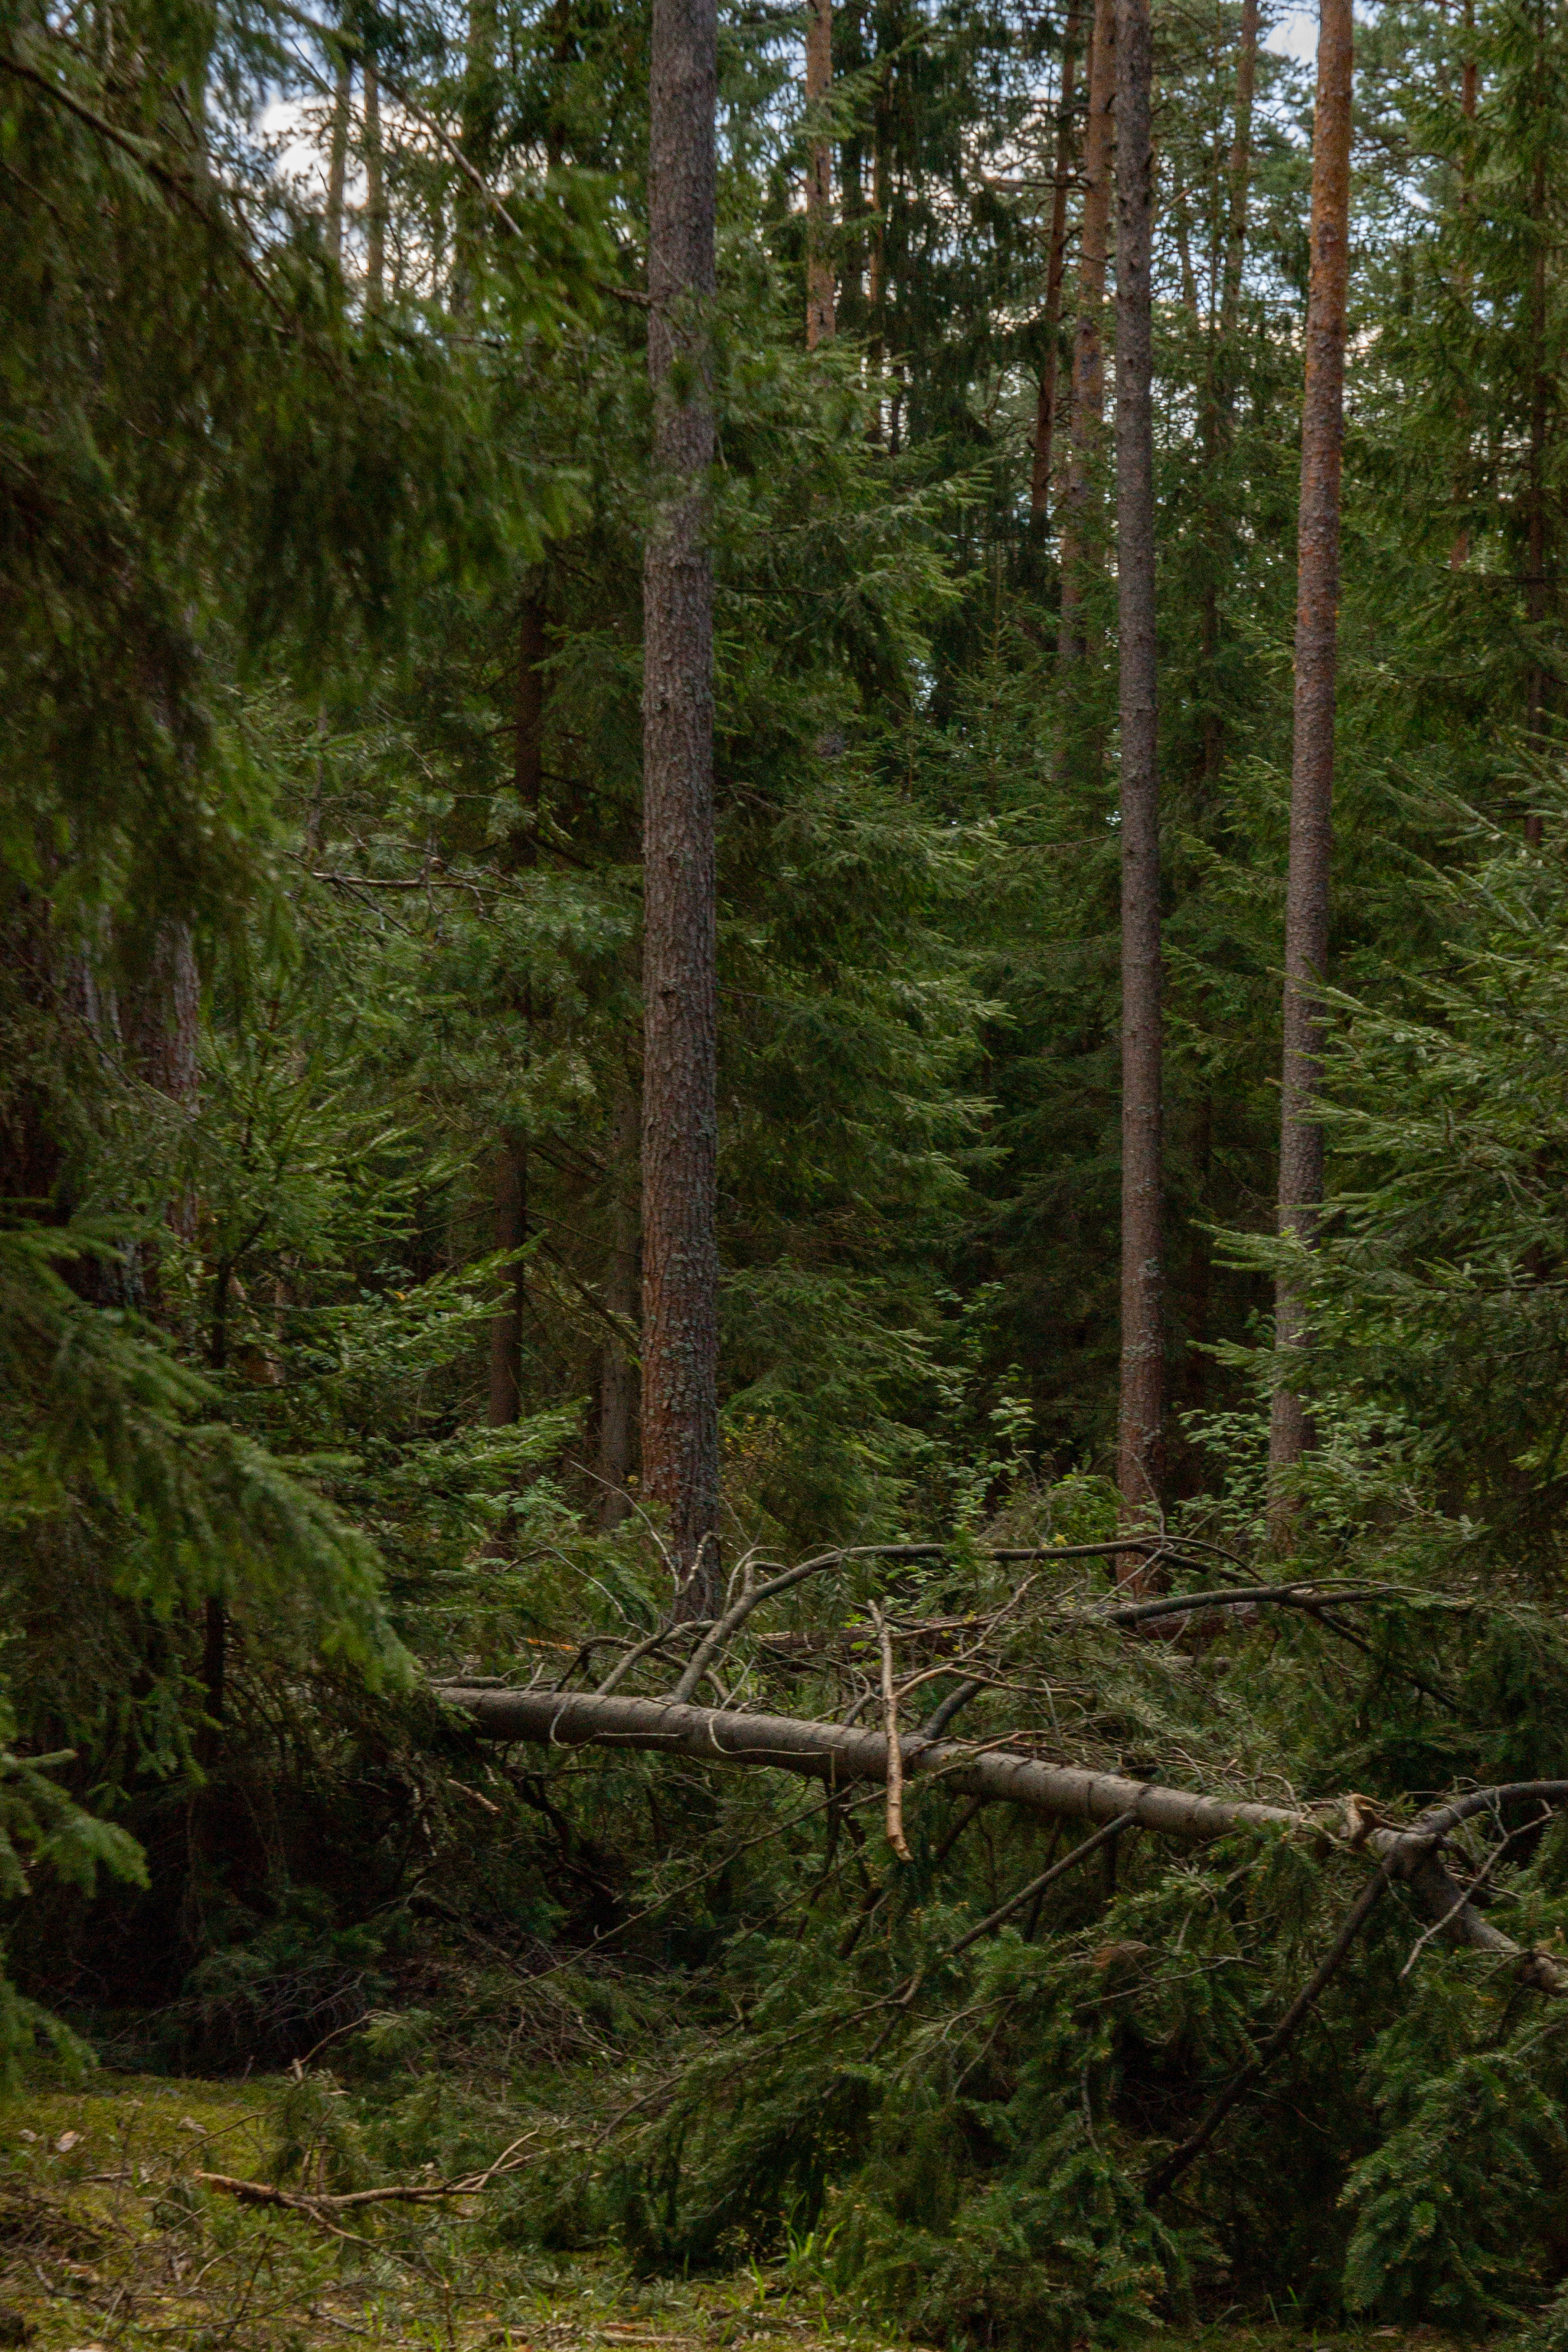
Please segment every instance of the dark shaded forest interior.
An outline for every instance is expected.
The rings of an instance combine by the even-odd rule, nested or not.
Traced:
[[[4,0],[0,43],[0,2340],[54,2352],[300,2352],[348,2333],[389,2347],[812,2340],[1022,2348],[1442,2331],[1568,2352],[1568,655],[1559,560],[1568,474],[1568,8],[1537,0]]]

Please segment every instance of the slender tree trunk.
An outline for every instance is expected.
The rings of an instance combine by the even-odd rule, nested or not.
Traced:
[[[190,927],[184,920],[160,920],[153,932],[144,969],[121,996],[121,1031],[139,1077],[181,1106],[194,1104],[199,1087],[198,1048],[199,981]],[[169,1222],[188,1234],[188,1222],[182,1213],[172,1213]]]
[[[1193,216],[1189,193],[1178,169],[1175,175],[1172,199],[1172,230],[1177,256],[1182,303],[1195,329],[1200,326],[1202,314],[1193,254]]]
[[[1119,605],[1122,986],[1121,1353],[1117,1478],[1125,1517],[1134,1523],[1158,1502],[1163,1465],[1163,1333],[1161,940],[1157,738],[1152,307],[1152,156],[1151,137],[1152,53],[1149,0],[1116,0],[1116,53],[1118,602]],[[1141,1582],[1142,1568],[1129,1560],[1121,1580]]]
[[[716,925],[712,717],[712,586],[705,478],[714,446],[707,369],[707,314],[715,289],[717,0],[654,0],[650,79],[648,362],[655,402],[656,503],[645,552],[643,1288],[642,1443],[645,1492],[668,1510],[679,1617],[710,1614],[718,1594]]]
[[[1246,247],[1252,153],[1252,123],[1259,26],[1258,0],[1244,0],[1237,68],[1233,134],[1227,160],[1224,254],[1217,321],[1212,321],[1202,424],[1205,475],[1210,489],[1205,500],[1206,563],[1202,591],[1200,629],[1205,698],[1203,725],[1203,782],[1212,791],[1226,761],[1226,735],[1217,673],[1220,635],[1219,575],[1226,536],[1225,518],[1216,501],[1219,464],[1231,446],[1240,299]]]
[[[503,1303],[491,1320],[488,1422],[492,1428],[514,1425],[521,1416],[522,1346],[527,1307],[526,1275],[522,1260],[515,1255],[507,1272]],[[509,1136],[496,1150],[493,1178],[493,1246],[498,1252],[521,1253],[528,1239],[528,1159],[521,1139]]]
[[[520,810],[520,830],[512,860],[519,868],[531,868],[538,862],[538,836],[543,778],[543,736],[546,681],[542,666],[548,655],[546,607],[542,596],[531,588],[524,595],[520,608],[514,714],[515,726],[513,785]]]
[[[836,322],[858,334],[865,325],[866,213],[868,208],[864,189],[864,152],[859,123],[853,123],[838,150],[838,179],[842,244]],[[838,13],[837,52],[848,74],[857,75],[865,63],[864,0],[854,0]]]
[[[1061,602],[1058,658],[1063,666],[1081,658],[1086,649],[1081,612],[1086,530],[1093,466],[1102,431],[1104,392],[1102,313],[1107,265],[1114,132],[1116,0],[1096,0],[1089,47],[1088,102],[1083,144],[1083,196],[1070,402],[1070,419],[1064,488],[1059,504]]]
[[[886,145],[887,132],[886,114],[889,93],[889,68],[884,62],[872,110],[872,214],[869,246],[868,296],[868,362],[872,381],[879,387],[886,362],[887,226],[888,180]],[[881,395],[879,388],[871,439],[882,440]]]
[[[346,57],[339,61],[336,72],[330,136],[329,166],[325,232],[328,252],[335,268],[341,271],[342,259],[342,238],[348,141],[352,96],[352,67]]]
[[[220,1597],[209,1596],[205,1604],[203,1633],[203,1681],[205,1711],[214,1727],[222,1725],[226,1708],[227,1632],[226,1612]],[[214,1729],[205,1729],[199,1744],[200,1759],[205,1765],[211,1762],[219,1737]]]
[[[1209,1192],[1213,1163],[1214,1094],[1206,1086],[1196,1104],[1192,1146],[1195,1215],[1190,1230],[1190,1267],[1184,1391],[1187,1410],[1202,1411],[1207,1401],[1207,1358],[1204,1350],[1208,1340],[1213,1275],[1213,1251],[1204,1226],[1210,1218]]]
[[[542,666],[547,651],[545,610],[542,598],[531,590],[522,599],[519,619],[516,683],[513,782],[521,819],[508,861],[514,870],[528,871],[537,863],[539,815],[542,785],[544,680]],[[527,1272],[522,1259],[514,1256],[502,1302],[491,1322],[488,1419],[490,1426],[510,1426],[521,1416],[524,1335],[528,1310]],[[514,1129],[497,1146],[492,1180],[492,1246],[496,1252],[520,1253],[528,1242],[529,1160],[526,1137]],[[531,987],[525,982],[521,1001],[525,1031],[531,1028],[534,1009]]]
[[[121,993],[121,1032],[135,1073],[145,1084],[187,1111],[195,1110],[199,1094],[199,977],[189,924],[164,919],[155,927],[144,967]],[[200,1620],[205,1723],[195,1738],[195,1759],[204,1771],[210,1770],[218,1755],[226,1699],[227,1612],[221,1593],[207,1595]],[[223,1369],[227,1360],[226,1315],[236,1279],[232,1262],[219,1265],[215,1285],[213,1337],[208,1355],[216,1369]],[[154,1241],[139,1250],[146,1312],[162,1322],[173,1322],[163,1280],[162,1253]],[[167,1225],[188,1244],[196,1237],[197,1202],[194,1192],[181,1187],[164,1211]],[[193,1818],[193,1839],[197,1849],[205,1832],[199,1805]]]
[[[1526,697],[1526,734],[1532,749],[1543,750],[1543,721],[1548,701],[1549,677],[1542,655],[1542,639],[1547,619],[1549,552],[1546,483],[1547,436],[1552,388],[1547,371],[1547,297],[1549,241],[1546,201],[1545,45],[1544,0],[1538,0],[1536,17],[1536,101],[1532,121],[1535,152],[1531,172],[1529,213],[1532,242],[1527,317],[1531,382],[1526,493],[1526,616],[1531,640]],[[1542,820],[1539,811],[1530,811],[1525,819],[1525,838],[1534,845],[1542,840]]]
[[[460,148],[465,160],[482,176],[489,176],[493,161],[498,29],[496,0],[469,0],[460,106]],[[466,173],[458,172],[454,188],[454,245],[449,301],[453,317],[468,316],[473,308],[482,243],[488,225],[488,209],[479,190]]]
[[[1321,1020],[1312,994],[1324,980],[1328,959],[1340,550],[1340,516],[1353,48],[1352,0],[1322,0],[1318,57],[1300,484],[1292,777],[1287,900],[1279,1216],[1280,1234],[1310,1241],[1322,1191],[1323,1138],[1314,1116],[1321,1066]],[[1292,1506],[1280,1480],[1300,1458],[1310,1436],[1306,1408],[1286,1378],[1274,1394],[1270,1433],[1271,1531],[1277,1546],[1289,1544]],[[1276,1346],[1286,1356],[1304,1337],[1300,1301],[1283,1276],[1276,1296]]]
[[[638,1124],[636,1094],[628,1076],[620,1076],[612,1120],[610,1255],[605,1291],[608,1308],[626,1324],[636,1323],[637,1291],[637,1150]],[[599,1446],[600,1523],[606,1530],[619,1524],[631,1510],[627,1486],[633,1465],[637,1391],[635,1366],[629,1348],[612,1339],[602,1351]]]
[[[824,113],[832,89],[833,0],[808,0],[805,66],[805,90],[808,109],[818,110],[811,130],[806,184],[807,259],[806,343],[809,350],[835,335],[835,274],[831,247],[832,225],[832,149]]]
[[[384,267],[386,213],[378,75],[374,62],[367,57],[363,66],[363,94],[366,185],[366,308],[372,311],[379,310],[384,299]]]
[[[181,919],[163,919],[155,926],[143,966],[120,996],[119,1013],[121,1036],[138,1077],[174,1104],[194,1112],[199,1091],[199,979],[190,926]],[[171,1319],[163,1283],[161,1249],[154,1240],[137,1245],[146,1311],[160,1322]],[[163,1223],[187,1244],[195,1238],[197,1197],[188,1184],[179,1183],[164,1205]]]
[[[1472,135],[1477,115],[1479,73],[1475,47],[1475,0],[1465,0],[1463,18],[1465,47],[1461,66],[1461,114],[1467,127],[1460,165],[1459,210],[1467,233],[1473,200],[1473,158]],[[1462,390],[1455,402],[1456,420],[1459,427],[1461,454],[1455,485],[1455,499],[1463,519],[1469,500],[1469,403]],[[1463,570],[1468,562],[1470,535],[1468,520],[1462,519],[1449,551],[1449,569]],[[1456,290],[1468,309],[1472,293],[1468,256],[1460,262]]]
[[[1259,26],[1259,0],[1243,0],[1237,68],[1233,137],[1227,163],[1228,206],[1221,307],[1221,334],[1226,341],[1234,335],[1238,315],[1246,244],[1252,153],[1252,124]]]
[[[1044,526],[1048,509],[1059,358],[1060,326],[1068,238],[1068,191],[1077,139],[1075,107],[1078,54],[1082,34],[1082,0],[1070,0],[1063,40],[1050,236],[1043,325],[1044,349],[1038,389],[1031,482],[1031,514],[1037,526]]]

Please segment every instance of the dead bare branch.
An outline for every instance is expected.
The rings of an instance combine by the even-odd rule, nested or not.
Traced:
[[[903,1790],[902,1754],[898,1727],[898,1711],[891,1637],[885,1618],[875,1601],[869,1607],[878,1633],[880,1652],[882,1707],[886,1739],[886,1832],[890,1848],[901,1862],[913,1860],[903,1830],[902,1796]]]
[[[443,2183],[400,2183],[342,2193],[306,2193],[215,2172],[196,2171],[192,2177],[196,2185],[232,2197],[239,2203],[296,2211],[338,2236],[342,2234],[331,2218],[384,2203],[427,2204],[479,2195],[495,2180],[513,2172],[523,2160],[522,2151],[539,2134],[531,2130],[510,2145],[486,2170]]]

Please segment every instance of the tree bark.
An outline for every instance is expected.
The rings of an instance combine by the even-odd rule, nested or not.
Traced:
[[[1136,1525],[1160,1499],[1163,1406],[1161,966],[1151,262],[1153,201],[1151,124],[1152,58],[1149,0],[1117,0],[1116,39],[1118,603],[1121,753],[1122,1178],[1121,1199],[1121,1346],[1117,1476],[1124,1518]],[[1142,1583],[1142,1554],[1124,1562],[1120,1581]]]
[[[547,651],[545,606],[531,588],[523,595],[519,616],[515,701],[513,784],[521,815],[507,863],[516,871],[527,871],[536,864],[542,776],[545,684],[542,665]],[[491,1322],[488,1419],[490,1426],[510,1426],[521,1417],[523,1337],[529,1307],[526,1265],[516,1256],[506,1276],[507,1291]],[[492,1246],[496,1252],[521,1253],[528,1240],[529,1164],[527,1137],[513,1129],[498,1144],[492,1176],[493,1224]],[[534,1009],[531,988],[525,979],[520,997],[525,1033],[531,1030]]]
[[[146,1085],[183,1109],[195,1110],[199,1094],[199,980],[190,925],[177,919],[162,919],[154,926],[137,971],[120,993],[118,1011],[121,1033],[132,1066]],[[156,1321],[172,1319],[163,1285],[163,1253],[155,1239],[136,1244],[133,1263],[139,1268],[142,1307]],[[163,1205],[163,1223],[187,1245],[195,1239],[198,1195],[189,1183],[175,1181]]]
[[[1051,222],[1043,328],[1045,341],[1038,388],[1031,481],[1031,514],[1037,525],[1043,528],[1048,511],[1059,356],[1059,339],[1068,237],[1068,189],[1076,139],[1075,103],[1078,53],[1082,29],[1082,0],[1070,0],[1063,41]]]
[[[611,1312],[628,1325],[634,1324],[637,1311],[637,1106],[630,1076],[620,1076],[612,1119],[610,1253],[605,1300]],[[600,1525],[607,1530],[621,1523],[632,1509],[627,1489],[634,1457],[637,1377],[630,1349],[612,1339],[602,1355],[598,1473]]]
[[[1226,533],[1221,502],[1220,464],[1230,446],[1237,370],[1236,345],[1246,245],[1252,152],[1252,124],[1259,26],[1258,0],[1243,0],[1236,81],[1233,135],[1226,163],[1227,193],[1218,317],[1211,320],[1202,421],[1202,438],[1206,492],[1205,499],[1205,564],[1201,593],[1200,636],[1205,687],[1202,785],[1212,792],[1225,764],[1226,733],[1217,672],[1221,632],[1219,585]]]
[[[548,653],[546,606],[541,594],[531,586],[524,594],[519,611],[514,710],[513,785],[520,810],[520,828],[512,862],[520,868],[532,868],[538,857],[538,831],[543,783],[543,740],[546,681],[542,667]]]
[[[1252,148],[1252,123],[1259,26],[1259,0],[1243,0],[1237,68],[1233,139],[1227,161],[1228,207],[1221,308],[1221,335],[1226,341],[1234,334],[1238,313],[1246,242]]]
[[[860,122],[853,120],[838,149],[837,163],[841,236],[840,267],[836,322],[858,334],[864,328],[867,310],[865,289],[867,201],[864,189],[864,152]],[[851,0],[839,13],[837,47],[839,58],[851,77],[859,73],[866,61],[864,29],[866,0]]]
[[[1328,958],[1340,549],[1340,520],[1353,37],[1351,0],[1322,0],[1317,73],[1299,534],[1293,751],[1286,929],[1279,1216],[1279,1233],[1310,1242],[1322,1190],[1323,1138],[1314,1116],[1321,1066],[1321,1020],[1312,994],[1324,980]],[[1292,1505],[1281,1480],[1301,1457],[1309,1438],[1308,1415],[1285,1370],[1273,1398],[1270,1435],[1270,1527],[1277,1546],[1289,1543]],[[1287,1276],[1276,1285],[1276,1346],[1284,1358],[1303,1340],[1302,1307]]]
[[[714,446],[707,370],[707,312],[715,290],[717,0],[654,0],[650,91],[648,366],[654,393],[655,505],[645,555],[644,805],[643,1451],[645,1493],[668,1510],[677,1617],[707,1614],[718,1585],[716,933],[712,718],[712,585],[705,478]]]
[[[489,177],[493,163],[498,27],[496,0],[469,0],[460,104],[460,148],[463,157],[481,177]],[[454,188],[454,250],[449,301],[453,318],[466,318],[473,309],[481,248],[489,215],[481,193],[466,173],[458,172]]]
[[[1568,1993],[1568,1969],[1544,1952],[1524,1950],[1470,1906],[1442,1862],[1439,1840],[1449,1823],[1524,1795],[1559,1807],[1568,1803],[1568,1783],[1521,1783],[1468,1793],[1457,1806],[1436,1808],[1404,1830],[1368,1825],[1356,1798],[1296,1810],[1050,1763],[994,1747],[971,1748],[914,1733],[898,1740],[903,1780],[939,1775],[945,1794],[1013,1804],[1052,1820],[1132,1826],[1198,1844],[1248,1830],[1344,1838],[1393,1878],[1409,1884],[1452,1946],[1477,1948],[1518,1966],[1519,1980],[1559,1998]],[[434,1697],[465,1714],[478,1737],[557,1748],[584,1745],[680,1755],[703,1762],[781,1770],[840,1788],[846,1781],[888,1782],[889,1741],[885,1733],[839,1725],[702,1707],[655,1697],[437,1684]]]
[[[807,261],[806,343],[809,350],[834,336],[836,284],[831,247],[832,217],[832,169],[831,144],[824,112],[832,89],[833,0],[808,0],[805,64],[805,94],[810,115],[806,192]]]
[[[492,1428],[515,1424],[521,1416],[522,1346],[527,1307],[526,1272],[522,1259],[515,1255],[505,1276],[506,1288],[502,1305],[491,1319],[488,1423]],[[519,1139],[509,1136],[496,1150],[493,1179],[493,1246],[498,1252],[521,1253],[528,1239],[527,1154]]]
[[[888,1743],[884,1731],[703,1707],[652,1697],[488,1688],[437,1685],[436,1696],[462,1709],[481,1737],[565,1747],[590,1744],[662,1752],[739,1766],[758,1765],[833,1783],[887,1781]],[[1050,1818],[1107,1822],[1130,1813],[1148,1829],[1195,1842],[1223,1836],[1242,1829],[1321,1828],[1321,1820],[1283,1807],[1216,1798],[1076,1768],[1042,1763],[1016,1752],[968,1748],[911,1733],[899,1740],[905,1781],[939,1772],[946,1793],[1008,1802]]]
[[[886,360],[887,298],[887,219],[888,186],[887,147],[890,68],[883,61],[872,109],[872,186],[868,279],[868,367],[878,394],[869,438],[879,443],[883,436],[881,383]]]
[[[373,59],[366,58],[363,66],[363,90],[366,188],[365,225],[366,236],[366,269],[365,299],[368,311],[379,311],[384,299],[384,268],[386,207],[380,109],[378,71]]]
[[[1546,194],[1546,74],[1544,0],[1538,0],[1536,17],[1536,103],[1531,112],[1535,153],[1531,170],[1529,209],[1531,246],[1527,323],[1530,370],[1530,414],[1526,488],[1526,618],[1530,635],[1530,657],[1526,686],[1526,735],[1531,750],[1542,751],[1550,679],[1542,655],[1542,639],[1547,619],[1549,556],[1546,478],[1548,421],[1552,389],[1547,369],[1547,293],[1549,237]],[[1543,837],[1541,813],[1531,810],[1525,817],[1525,839],[1537,846]]]
[[[1475,46],[1476,23],[1474,0],[1465,0],[1463,16],[1464,52],[1461,63],[1461,116],[1467,127],[1461,161],[1459,206],[1461,218],[1467,221],[1473,203],[1473,131],[1477,117],[1479,74]],[[1459,428],[1460,457],[1455,486],[1456,501],[1462,518],[1450,548],[1449,569],[1463,570],[1468,562],[1470,535],[1466,515],[1469,495],[1469,403],[1462,389],[1455,401],[1456,421]],[[1456,290],[1468,308],[1472,294],[1468,257],[1461,261]]]
[[[342,238],[348,140],[352,90],[352,66],[345,56],[337,66],[331,122],[325,234],[328,252],[335,268],[341,271],[342,259]]]
[[[1102,430],[1104,400],[1102,317],[1107,263],[1114,131],[1116,0],[1096,0],[1089,47],[1088,105],[1083,141],[1083,202],[1078,276],[1078,299],[1070,391],[1070,418],[1064,486],[1059,504],[1061,599],[1058,659],[1063,667],[1081,658],[1086,649],[1081,612],[1086,530],[1093,466]]]

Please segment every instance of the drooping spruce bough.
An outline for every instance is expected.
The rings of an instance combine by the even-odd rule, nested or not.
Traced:
[[[778,1570],[743,1562],[719,1620],[584,1654],[523,1684],[447,1682],[436,1693],[488,1743],[699,1765],[698,1786],[742,1769],[817,1783],[825,1794],[779,1822],[795,1862],[780,1867],[773,1914],[718,1961],[734,2018],[646,2083],[585,2167],[600,2206],[648,2263],[700,2261],[815,2229],[922,2329],[986,2335],[1118,2330],[1236,2270],[1338,2305],[1477,2322],[1550,2281],[1551,2257],[1495,2197],[1450,2211],[1440,2184],[1454,2165],[1524,2180],[1559,2128],[1564,1778],[1516,1776],[1481,1787],[1468,1771],[1444,1801],[1389,1802],[1329,1781],[1335,1740],[1303,1739],[1287,1776],[1264,1727],[1327,1729],[1381,1703],[1391,1740],[1441,1726],[1454,1766],[1522,1752],[1485,1718],[1483,1692],[1505,1654],[1560,1675],[1555,1630],[1455,1591],[1337,1577],[1255,1585],[1235,1559],[1173,1537],[1148,1542],[1149,1574],[1175,1589],[1131,1603],[1085,1585],[1086,1559],[1118,1546],[858,1548]],[[952,1874],[963,1839],[992,1839],[986,1898]],[[1447,2133],[1433,2222],[1416,2152]],[[895,1740],[883,1726],[879,1622],[891,1641]],[[1287,2164],[1294,2180],[1289,2223],[1272,2208],[1267,2180]]]

